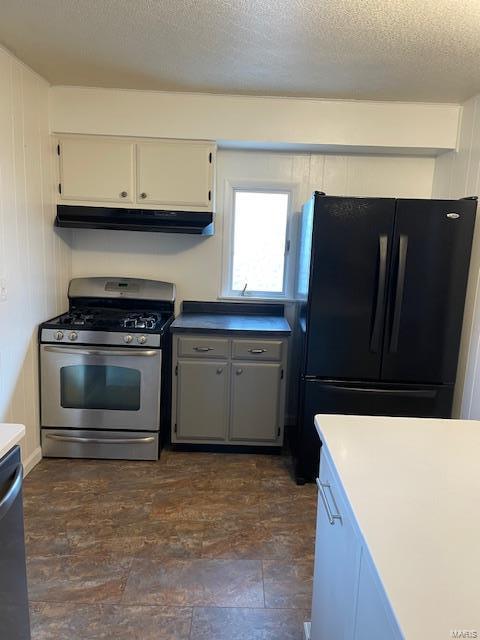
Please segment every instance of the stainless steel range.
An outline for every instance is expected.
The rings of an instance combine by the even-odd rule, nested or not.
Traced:
[[[74,278],[69,285],[69,311],[40,325],[41,421],[43,456],[154,460],[159,458],[161,428],[168,432],[170,418],[170,363],[171,343],[169,328],[174,316],[175,284],[157,281],[127,278],[95,278]]]

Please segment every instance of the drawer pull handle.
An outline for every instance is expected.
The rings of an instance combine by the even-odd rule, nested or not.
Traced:
[[[213,350],[213,348],[211,347],[203,347],[195,346],[194,349],[195,351],[200,352],[208,352]]]
[[[266,352],[268,350],[263,348],[259,348],[257,349],[249,349],[249,352],[253,354],[261,354]]]
[[[319,478],[316,478],[316,483],[319,490],[326,513],[330,524],[334,525],[336,519],[342,521],[342,516],[338,513],[338,509],[335,502],[331,488],[330,484],[321,482]],[[326,492],[326,489],[328,489],[335,507],[335,512],[331,510]]]

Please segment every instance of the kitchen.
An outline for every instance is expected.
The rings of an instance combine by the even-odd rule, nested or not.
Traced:
[[[50,3],[44,15],[33,3],[2,2],[0,69],[1,208],[0,311],[0,421],[18,426],[24,475],[23,489],[31,637],[301,638],[304,631],[315,640],[326,636],[313,612],[322,606],[316,587],[312,601],[317,508],[318,430],[340,471],[328,425],[314,426],[313,415],[351,412],[346,398],[333,408],[323,400],[301,419],[303,359],[299,283],[302,261],[302,221],[313,192],[320,209],[332,196],[388,199],[393,208],[421,199],[449,200],[447,223],[468,222],[466,236],[449,263],[448,243],[434,247],[443,236],[430,217],[422,276],[436,256],[450,287],[432,286],[442,344],[436,352],[446,377],[427,377],[421,359],[415,364],[424,395],[445,382],[453,394],[432,418],[451,417],[473,422],[479,417],[477,358],[479,332],[478,283],[480,250],[473,229],[475,201],[461,199],[478,194],[478,88],[468,74],[468,43],[448,53],[457,66],[446,81],[440,43],[424,61],[431,78],[430,88],[421,83],[418,54],[397,44],[405,56],[403,72],[389,59],[392,78],[383,77],[383,90],[366,67],[361,90],[338,89],[306,71],[287,82],[270,59],[271,71],[255,82],[229,76],[238,63],[218,57],[214,66],[184,53],[182,72],[165,42],[134,37],[157,17],[172,38],[168,16],[142,2],[129,17],[117,15],[113,2],[100,11],[91,2],[77,9]],[[388,297],[399,280],[399,241],[392,212],[387,231],[378,233],[365,251],[374,272],[374,296],[394,313]],[[251,19],[236,7],[225,23],[250,69],[245,37],[259,62],[262,26],[287,34],[291,18],[308,31],[305,14],[258,13],[256,30],[235,28]],[[411,626],[408,604],[396,597],[396,584],[382,573],[380,589],[403,637],[417,637],[429,627]],[[108,386],[126,421],[116,429],[101,420],[98,394]],[[356,388],[383,388],[379,374],[320,374],[322,378],[354,380]],[[312,457],[300,470],[291,456],[303,419],[310,437],[301,444]],[[330,3],[314,20],[336,38],[338,3]],[[359,511],[354,513],[378,574],[384,566]],[[128,460],[124,446],[152,447],[161,459]],[[430,4],[418,45],[443,22]],[[167,81],[153,62],[160,55],[177,70],[177,84]],[[359,7],[348,17],[368,34],[373,14]],[[467,608],[460,608],[452,629],[475,630]],[[159,418],[153,426],[131,408],[148,402]],[[357,500],[346,476],[334,478],[343,493],[342,504]],[[101,24],[113,56],[108,64],[94,35]],[[407,8],[391,7],[391,19],[411,29]],[[178,10],[175,24],[187,41],[193,25]],[[145,68],[130,76],[128,54],[136,50]],[[343,607],[352,626],[338,637],[374,637],[354,632],[356,616]],[[46,326],[73,305],[75,313],[64,326]],[[408,259],[416,253],[409,230],[404,298],[408,305]],[[106,369],[102,354],[76,353],[109,349],[119,352]],[[129,376],[121,378],[114,359],[133,362]],[[189,7],[197,22],[205,25],[206,7]],[[150,223],[153,215],[164,231],[127,228]],[[389,268],[379,269],[385,246],[377,237],[385,235]],[[327,490],[326,502],[338,531],[337,513]],[[468,539],[475,554],[474,540],[448,533],[452,545]],[[310,72],[316,60],[305,51],[302,61]],[[102,442],[112,440],[147,438],[145,443]],[[27,638],[27,631],[11,629],[10,638]],[[48,42],[65,53],[53,60]],[[86,357],[93,377],[81,378]],[[368,354],[350,354],[360,364],[372,356]],[[213,24],[199,39],[219,34]],[[386,277],[383,296],[378,294],[381,273]],[[318,517],[326,518],[320,490]],[[385,43],[391,35],[375,24]],[[464,424],[459,432],[477,442]],[[412,385],[403,375],[391,383]],[[476,594],[472,583],[464,602]]]

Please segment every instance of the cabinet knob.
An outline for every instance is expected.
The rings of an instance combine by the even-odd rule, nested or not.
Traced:
[[[140,197],[141,199],[145,199],[147,198],[147,194],[145,192],[141,192],[143,193],[140,193]]]
[[[240,368],[236,370],[236,375],[241,375],[243,373],[243,369],[241,368]]]
[[[128,196],[128,192],[127,191],[123,191],[120,193],[120,197],[122,198],[126,198]]]
[[[218,368],[216,372],[219,376],[223,371],[223,368]]]

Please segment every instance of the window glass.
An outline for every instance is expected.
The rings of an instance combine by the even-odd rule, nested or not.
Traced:
[[[233,258],[231,273],[231,288],[233,292],[283,293],[285,289],[285,255],[289,200],[289,192],[275,192],[234,190]]]

